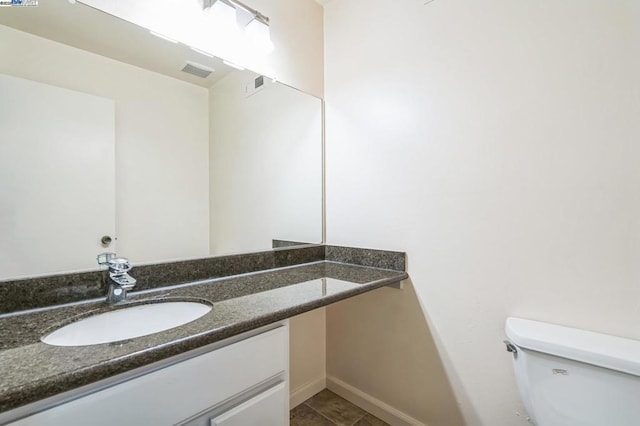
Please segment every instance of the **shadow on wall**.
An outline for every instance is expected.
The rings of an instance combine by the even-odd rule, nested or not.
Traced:
[[[425,425],[458,426],[465,423],[440,356],[411,281],[406,280],[402,291],[390,288],[383,288],[328,306],[326,315],[327,331],[327,377],[330,389],[332,381],[341,382],[386,404]],[[407,419],[410,424],[415,422]]]

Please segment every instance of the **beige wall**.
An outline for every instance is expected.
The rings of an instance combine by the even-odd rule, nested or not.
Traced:
[[[326,312],[325,308],[321,308],[290,318],[290,382],[291,408],[292,408],[326,387],[326,345],[325,334]]]
[[[2,26],[0,26],[0,72],[48,84],[115,100],[116,180],[116,229],[118,240],[118,254],[128,257],[135,263],[184,257],[205,256],[209,253],[208,158],[208,90],[203,88],[120,62]]]
[[[511,368],[510,356],[504,349],[504,319],[510,315],[559,323],[639,339],[640,301],[640,197],[640,125],[639,2],[609,0],[516,2],[508,0],[452,0],[444,1],[334,0],[325,6],[325,65],[327,116],[327,226],[328,243],[407,250],[411,286],[402,292],[386,289],[336,305],[328,310],[328,373],[430,426],[462,424],[491,426],[526,424]]]

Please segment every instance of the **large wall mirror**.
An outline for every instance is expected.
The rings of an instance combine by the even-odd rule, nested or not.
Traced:
[[[311,243],[322,243],[322,100],[253,72],[238,69],[189,46],[155,37],[146,29],[85,5],[64,0],[45,0],[38,7],[0,8],[0,227],[0,280],[96,268],[96,254],[114,251],[138,264],[269,249],[275,240]]]

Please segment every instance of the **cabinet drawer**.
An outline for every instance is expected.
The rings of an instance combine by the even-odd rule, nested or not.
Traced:
[[[277,328],[150,373],[19,420],[11,425],[57,425],[90,424],[94,426],[121,424],[144,424],[165,425],[174,424],[222,401],[240,393],[256,384],[288,370],[288,329],[286,324]]]
[[[288,418],[287,388],[284,382],[281,383],[269,389],[214,418],[210,419],[210,426],[282,426],[287,424]]]

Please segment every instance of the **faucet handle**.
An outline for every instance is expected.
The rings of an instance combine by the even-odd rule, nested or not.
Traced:
[[[128,272],[132,267],[128,259],[121,257],[119,258],[112,258],[108,261],[108,265],[111,272],[120,274]]]
[[[115,254],[111,253],[105,253],[109,270],[109,290],[107,296],[107,303],[117,303],[126,300],[127,295],[127,291],[132,289],[138,281],[127,272],[133,268],[128,259],[121,257],[115,257]]]
[[[122,289],[126,290],[130,290],[136,286],[137,280],[129,275],[127,274],[117,274],[111,276],[111,280],[115,283]]]

